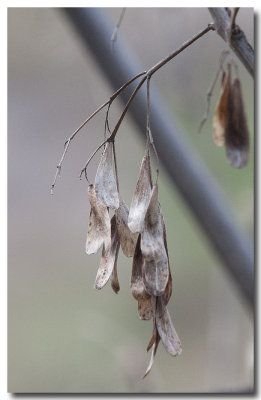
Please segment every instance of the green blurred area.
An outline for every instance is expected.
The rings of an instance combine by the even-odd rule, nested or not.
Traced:
[[[116,296],[108,285],[99,293],[92,288],[101,255],[87,256],[84,251],[89,212],[86,182],[76,179],[88,158],[103,138],[104,111],[91,121],[71,146],[54,194],[50,197],[50,185],[65,141],[80,123],[111,95],[112,89],[101,74],[91,54],[86,57],[79,39],[60,10],[44,8],[12,8],[8,10],[9,132],[9,243],[8,391],[13,392],[63,393],[106,392],[210,392],[239,391],[253,387],[253,324],[252,315],[193,216],[163,170],[159,179],[160,199],[167,228],[169,253],[173,275],[173,294],[168,307],[183,346],[183,354],[176,358],[170,357],[160,343],[154,366],[149,376],[142,380],[150,355],[145,352],[152,330],[152,322],[138,320],[137,305],[130,292],[131,260],[120,254],[118,268],[121,290]],[[253,80],[240,64],[239,69],[251,136],[251,154],[248,166],[241,170],[232,169],[227,162],[224,149],[216,148],[212,139],[212,119],[219,92],[218,86],[213,95],[209,118],[200,136],[197,131],[205,110],[206,94],[217,71],[219,56],[225,45],[215,32],[210,32],[157,73],[151,85],[160,90],[173,117],[181,126],[188,139],[226,195],[232,213],[239,227],[253,237],[254,131]],[[126,40],[144,68],[151,66],[209,23],[210,19],[207,9],[129,8],[119,31],[118,41]],[[126,116],[116,141],[121,193],[126,202],[130,205],[144,149],[133,122]],[[253,8],[240,9],[238,21],[252,44],[253,40]],[[121,9],[102,9],[112,24],[116,24]],[[111,111],[111,125],[123,108],[116,102]],[[93,180],[99,159],[97,155],[89,169],[89,176]]]

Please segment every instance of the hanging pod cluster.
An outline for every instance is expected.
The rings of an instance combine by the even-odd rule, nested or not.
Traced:
[[[233,167],[241,168],[247,165],[249,154],[249,134],[243,100],[240,79],[236,76],[233,80],[232,78],[231,63],[227,63],[227,71],[223,71],[221,92],[215,113],[213,123],[213,138],[217,146],[221,146],[225,145],[226,149],[226,155],[229,162]]]
[[[97,289],[102,289],[110,279],[112,289],[117,293],[120,289],[117,273],[117,259],[120,246],[126,257],[133,257],[131,281],[131,293],[138,303],[138,315],[141,320],[153,320],[153,331],[147,350],[153,349],[150,362],[144,377],[150,372],[156,353],[158,345],[161,339],[167,352],[174,356],[182,354],[181,344],[170,317],[167,307],[172,291],[172,280],[167,245],[166,230],[161,208],[158,198],[158,186],[152,183],[149,148],[147,147],[142,161],[138,180],[131,204],[130,210],[119,194],[118,187],[114,174],[113,161],[113,142],[108,141],[103,152],[97,171],[94,185],[89,185],[88,192],[91,207],[86,245],[86,254],[96,253],[102,245],[102,255],[94,286]],[[110,219],[109,210],[113,210],[115,215]]]

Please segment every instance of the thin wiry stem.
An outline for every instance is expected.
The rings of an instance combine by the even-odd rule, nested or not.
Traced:
[[[225,61],[226,56],[230,54],[230,51],[228,50],[224,50],[221,54],[220,58],[220,62],[219,67],[212,83],[206,95],[207,97],[207,104],[205,113],[203,118],[201,122],[199,127],[198,132],[199,133],[201,132],[204,125],[208,118],[210,109],[211,102],[211,98],[218,79],[220,72],[223,71],[223,65]]]
[[[157,164],[156,173],[156,185],[158,181],[159,171],[159,159],[158,154],[156,149],[151,131],[150,124],[150,75],[147,79],[147,125],[146,129],[147,139],[147,143],[150,143],[153,149],[156,159]]]
[[[54,179],[51,189],[51,193],[53,193],[57,178],[60,174],[62,165],[65,155],[68,150],[69,145],[73,139],[82,128],[93,117],[107,105],[110,105],[119,94],[136,79],[144,75],[145,75],[141,80],[132,94],[121,115],[111,135],[107,140],[113,141],[124,118],[131,104],[137,93],[145,81],[153,75],[157,71],[176,56],[201,37],[211,30],[215,30],[214,24],[208,24],[208,26],[183,44],[181,47],[172,53],[167,57],[159,62],[147,71],[138,74],[127,82],[112,95],[108,101],[107,101],[101,106],[89,117],[83,122],[80,126],[70,137],[66,142],[64,151],[60,161],[57,167],[56,173]],[[107,142],[105,140],[104,143],[97,148],[91,157],[91,159],[96,152]],[[82,176],[83,171],[86,171],[86,167],[82,170],[81,174]],[[156,148],[154,151],[156,155],[156,153]],[[153,145],[154,149],[155,147],[153,143]]]
[[[122,86],[111,96],[109,100],[104,103],[99,107],[81,124],[68,139],[65,143],[64,146],[64,150],[62,156],[58,165],[57,166],[56,172],[54,178],[51,188],[51,194],[55,193],[54,192],[54,189],[58,176],[60,176],[62,164],[71,142],[80,130],[98,113],[107,105],[109,105],[108,109],[113,101],[117,98],[120,93],[126,88],[135,80],[139,78],[141,76],[146,74],[146,72],[143,72],[136,75],[127,82]]]
[[[85,167],[82,169],[79,177],[81,179],[83,173],[85,173],[85,176],[88,182],[89,182],[88,178],[87,177],[87,168],[89,164],[92,159],[100,149],[101,148],[110,140],[108,139],[107,139],[101,144],[100,144],[92,154],[86,163]]]
[[[117,38],[117,34],[123,19],[126,9],[127,8],[123,8],[120,15],[119,19],[116,25],[112,35],[111,38],[112,52],[114,49],[114,45],[116,41]]]

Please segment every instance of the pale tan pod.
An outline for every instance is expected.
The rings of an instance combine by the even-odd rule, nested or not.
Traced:
[[[167,255],[168,261],[168,265],[169,275],[168,282],[165,289],[164,293],[162,296],[165,305],[167,305],[170,299],[172,292],[172,278],[170,266],[168,250],[166,228],[165,223],[163,218],[163,225],[164,243]]]
[[[231,80],[230,67],[228,74],[224,73],[222,85],[221,93],[216,109],[213,121],[213,137],[214,141],[217,146],[223,146],[225,143],[225,137],[228,114],[229,99],[231,88]]]
[[[151,177],[150,160],[150,156],[148,150],[142,160],[139,176],[134,195],[133,196],[129,212],[128,223],[129,229],[134,233],[139,233],[142,231],[143,225],[144,220],[148,205],[150,200],[152,183]]]
[[[140,247],[140,234],[137,241],[137,242],[133,260],[132,268],[131,283],[131,291],[133,296],[136,300],[145,299],[149,298],[150,296],[147,292],[144,285],[142,273],[142,267],[144,262]]]
[[[119,205],[119,198],[118,193],[117,186],[113,170],[113,160],[112,156],[113,148],[113,142],[107,142],[98,167],[95,179],[95,189],[97,198],[106,206],[112,209],[118,209]]]
[[[120,202],[119,207],[116,211],[116,218],[118,233],[119,234],[121,247],[125,256],[128,257],[133,257],[135,250],[136,245],[138,236],[138,233],[135,233],[131,232],[128,226],[128,221],[129,211],[128,207],[124,201],[120,197]]]
[[[110,278],[113,272],[115,265],[117,262],[118,253],[120,244],[116,224],[116,220],[115,215],[111,220],[111,246],[107,251],[103,245],[102,257],[99,268],[97,274],[95,282],[94,287],[99,290],[103,288]]]
[[[169,267],[168,258],[164,242],[163,219],[158,199],[158,189],[157,185],[154,185],[152,191],[150,202],[147,211],[144,222],[144,227],[141,236],[141,251],[144,259],[143,272],[143,279],[145,287],[148,293],[154,296],[159,296],[163,294],[167,285],[169,277]]]
[[[102,203],[97,199],[94,187],[93,185],[89,185],[88,191],[88,195],[90,203],[91,208],[89,220],[88,230],[86,244],[86,253],[91,254],[96,253],[103,243],[105,250],[106,250],[110,247],[111,243],[111,226],[108,208]]]
[[[166,306],[165,305],[162,296],[157,298],[156,315],[156,323],[158,332],[161,338],[163,344],[167,352],[173,356],[180,355],[182,352],[181,343],[174,327],[172,323],[171,318]]]
[[[151,295],[149,298],[143,298],[138,300],[138,314],[140,319],[143,320],[149,320],[152,318],[153,314],[151,299]]]
[[[159,343],[161,339],[157,329],[156,320],[156,310],[157,298],[153,296],[151,298],[152,311],[153,315],[153,331],[152,336],[149,343],[147,347],[147,351],[149,351],[152,346],[152,352],[150,361],[144,376],[142,377],[145,378],[149,373],[153,365]]]

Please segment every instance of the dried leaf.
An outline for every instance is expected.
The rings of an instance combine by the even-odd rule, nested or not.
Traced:
[[[147,298],[138,300],[138,313],[141,320],[149,320],[152,318],[153,314],[152,306],[151,301],[151,297]]]
[[[224,74],[222,81],[222,88],[220,98],[216,110],[213,121],[213,137],[215,142],[217,146],[223,146],[225,142],[225,137],[227,122],[228,114],[229,100],[231,88],[231,79],[230,68],[228,74]]]
[[[129,210],[125,202],[120,198],[120,203],[119,207],[116,211],[116,218],[118,233],[119,234],[121,247],[126,257],[133,257],[135,250],[136,245],[138,236],[138,233],[132,233],[129,228],[128,226],[128,222]]]
[[[230,99],[229,116],[227,123],[225,139],[226,147],[226,154],[229,161],[232,166],[239,168],[246,166],[249,156],[249,134],[243,100],[240,81],[237,77],[233,82],[230,95]]]
[[[94,287],[99,290],[103,288],[108,281],[111,276],[113,272],[114,267],[117,262],[118,253],[120,244],[119,237],[117,231],[115,214],[111,220],[111,246],[107,251],[103,245],[102,257],[99,268],[97,274]]]
[[[140,247],[141,235],[139,235],[137,242],[133,260],[132,268],[131,285],[131,291],[133,296],[136,300],[145,299],[149,298],[150,296],[147,292],[144,285],[142,273],[142,267],[144,262]]]
[[[112,209],[118,209],[119,205],[119,199],[118,192],[113,170],[113,158],[112,160],[113,142],[107,142],[98,167],[95,179],[95,189],[97,198],[100,199],[103,204]]]
[[[109,249],[111,242],[111,226],[109,214],[107,207],[103,205],[103,203],[98,200],[96,196],[95,190],[93,185],[90,185],[88,189],[88,194],[91,207],[88,229],[86,244],[86,253],[91,254],[96,253],[103,243],[105,250]]]
[[[158,332],[161,338],[163,344],[167,352],[174,356],[179,355],[182,353],[181,343],[178,336],[172,323],[171,318],[166,306],[165,305],[162,296],[157,298],[156,315],[156,323]]]
[[[152,183],[151,177],[150,160],[149,152],[147,151],[142,161],[139,176],[134,195],[133,196],[130,208],[128,222],[129,229],[134,233],[141,232],[143,227],[143,224],[148,205],[150,200]]]
[[[144,258],[143,273],[143,279],[145,287],[148,293],[154,296],[159,296],[163,294],[167,285],[169,277],[169,267],[167,254],[164,243],[163,222],[160,206],[158,200],[158,186],[154,184],[150,201],[144,221],[144,228],[141,234],[141,251]]]

